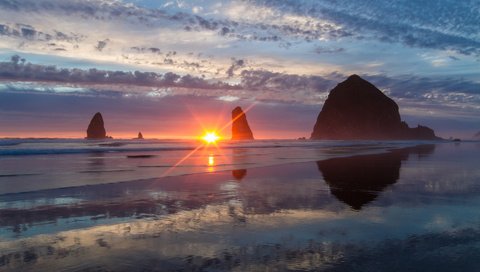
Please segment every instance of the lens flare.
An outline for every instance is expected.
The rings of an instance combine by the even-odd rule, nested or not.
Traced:
[[[201,138],[208,144],[215,143],[221,138],[215,133],[217,132],[208,132]]]

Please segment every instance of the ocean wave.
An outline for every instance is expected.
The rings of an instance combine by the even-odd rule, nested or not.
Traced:
[[[165,140],[122,140],[110,141],[106,140],[94,141],[75,139],[22,139],[8,140],[2,139],[0,142],[0,156],[44,155],[71,154],[94,153],[123,152],[147,152],[192,150],[203,144],[197,141]],[[413,141],[309,141],[287,140],[258,140],[254,141],[224,141],[219,143],[218,147],[224,149],[238,149],[253,148],[257,149],[268,148],[286,148],[290,147],[311,148],[331,147],[354,148],[366,148],[370,146],[383,147],[387,146],[400,147],[404,145],[411,145]],[[128,155],[127,157],[133,158],[138,155]],[[146,157],[152,154],[142,154],[141,156]]]

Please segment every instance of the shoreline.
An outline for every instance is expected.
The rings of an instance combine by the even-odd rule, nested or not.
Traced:
[[[68,155],[98,153],[109,153],[146,152],[177,151],[185,151],[217,147],[221,149],[269,148],[296,147],[326,147],[362,146],[376,144],[388,144],[395,145],[425,143],[441,143],[454,142],[447,140],[342,140],[288,140],[284,139],[278,140],[233,141],[228,140],[219,142],[218,145],[207,145],[199,140],[131,140],[110,141],[98,140],[100,141],[81,140],[70,142],[70,139],[57,143],[53,139],[49,140],[37,140],[44,144],[50,144],[53,146],[39,147],[18,147],[24,144],[33,144],[37,142],[30,142],[0,143],[0,159],[5,157],[14,156],[30,156],[53,155]],[[62,146],[62,144],[81,144],[78,146]],[[159,144],[160,146],[154,146],[146,147],[144,146]],[[464,142],[479,142],[474,140]]]
[[[403,141],[399,142],[362,142],[358,145],[348,141],[349,145],[344,145],[326,146],[329,148],[338,149],[335,154],[330,149],[328,153],[316,154],[316,157],[302,157],[298,158],[278,157],[273,161],[266,160],[262,161],[254,160],[237,163],[223,164],[217,164],[210,167],[207,165],[185,165],[179,164],[177,167],[172,164],[158,165],[138,165],[134,170],[124,169],[119,169],[96,171],[82,171],[77,174],[103,174],[129,172],[141,169],[144,170],[161,169],[168,173],[157,176],[151,176],[144,178],[135,179],[117,180],[102,182],[94,181],[96,182],[77,185],[52,188],[47,188],[30,191],[23,191],[0,193],[0,197],[35,192],[73,188],[79,188],[87,186],[110,185],[141,181],[160,180],[165,178],[213,173],[227,172],[238,169],[247,169],[287,165],[297,163],[304,163],[320,161],[329,159],[373,154],[384,154],[394,150],[418,146],[428,144],[441,144],[446,142],[430,141],[412,141],[408,142]],[[0,183],[2,178],[40,177],[42,173],[34,173],[12,174],[6,174],[0,177]],[[258,148],[267,149],[272,148],[277,151],[279,147],[272,145],[261,147],[230,147],[229,150]],[[148,155],[148,157],[130,158],[126,154],[124,159],[129,160],[143,160],[147,161],[157,156],[155,155]],[[127,153],[130,152],[140,157],[145,155],[132,150],[123,152],[113,152],[109,154]],[[54,155],[74,155],[85,155],[90,153],[76,153],[74,154],[47,154],[47,156]],[[310,148],[310,146],[299,146],[299,148]],[[174,150],[162,150],[160,152],[168,152]],[[283,146],[290,149],[293,146]],[[374,144],[372,149],[370,144]],[[155,153],[160,151],[151,151]],[[200,170],[197,168],[205,168]],[[318,146],[324,148],[326,147]]]

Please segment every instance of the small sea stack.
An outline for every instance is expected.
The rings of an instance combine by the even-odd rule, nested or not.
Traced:
[[[91,120],[87,129],[87,134],[86,139],[103,139],[107,138],[106,134],[106,130],[105,130],[103,118],[100,112],[97,112],[93,117]]]
[[[144,138],[141,132],[139,132],[137,138],[135,139],[144,139]]]
[[[232,114],[232,135],[231,139],[234,140],[254,140],[253,134],[250,128],[245,114],[241,108],[242,107],[237,107],[233,109]]]

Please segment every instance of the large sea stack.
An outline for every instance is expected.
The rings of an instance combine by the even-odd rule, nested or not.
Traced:
[[[106,133],[106,131],[104,127],[104,123],[103,118],[100,112],[97,112],[93,117],[87,129],[87,135],[86,139],[103,139],[107,138]]]
[[[440,139],[435,136],[433,129],[423,126],[419,126],[415,128],[409,128],[407,124],[401,120],[398,105],[372,84],[357,75],[352,75],[346,80],[338,84],[335,88],[331,90],[319,115],[310,138],[313,139],[348,140],[363,139],[367,140],[394,139],[402,140],[411,139],[431,140]]]
[[[253,134],[248,124],[248,122],[245,114],[241,108],[240,107],[236,107],[232,112],[232,140],[252,140],[254,139]]]

